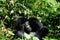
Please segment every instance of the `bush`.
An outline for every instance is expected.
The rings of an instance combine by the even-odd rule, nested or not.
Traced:
[[[60,39],[59,37],[60,33],[60,29],[59,31],[60,27],[60,2],[57,1],[59,0],[0,0],[0,27],[4,27],[5,26],[7,28],[11,28],[12,31],[14,28],[17,17],[19,16],[21,12],[23,12],[27,15],[24,17],[29,18],[31,16],[37,17],[40,21],[41,19],[41,21],[44,25],[48,27],[49,31],[49,33],[47,37],[48,37],[48,40],[50,38],[55,39],[53,38],[58,39]],[[2,35],[1,36],[5,39]],[[4,34],[4,33],[3,32],[3,34]],[[0,38],[1,38],[1,37],[0,36]]]

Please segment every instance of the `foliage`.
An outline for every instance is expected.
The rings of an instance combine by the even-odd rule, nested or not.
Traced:
[[[4,26],[2,27],[6,26],[7,28],[11,28],[12,31],[13,29],[14,28],[17,17],[19,17],[22,11],[23,12],[27,15],[24,17],[28,18],[32,16],[37,17],[40,21],[41,19],[41,21],[44,25],[48,27],[49,31],[49,33],[47,37],[46,39],[46,37],[42,39],[47,40],[56,40],[54,39],[59,40],[60,40],[59,35],[60,37],[60,1],[58,0],[0,0],[0,27]],[[7,38],[3,35],[0,35],[3,37],[0,37],[1,40],[5,40]],[[4,33],[0,31],[0,33],[4,34]],[[10,33],[11,33],[11,32],[10,31]]]

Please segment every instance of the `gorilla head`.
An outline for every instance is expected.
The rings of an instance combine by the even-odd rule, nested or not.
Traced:
[[[32,30],[32,29],[29,24],[29,21],[27,21],[23,24],[24,28],[24,32],[28,33],[29,34]]]
[[[22,30],[27,33],[29,34],[29,31],[30,33],[32,29],[31,28],[29,24],[29,21],[27,20],[28,19],[22,16],[21,16],[17,19],[16,24],[16,29],[17,31]]]

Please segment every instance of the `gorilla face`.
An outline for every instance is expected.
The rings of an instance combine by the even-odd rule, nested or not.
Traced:
[[[31,31],[32,30],[29,24],[29,22],[25,17],[21,16],[17,19],[16,24],[16,29],[17,31],[21,30],[29,34]]]
[[[32,30],[32,29],[29,24],[29,21],[28,21],[24,23],[24,32],[28,33],[29,34]]]
[[[25,17],[21,16],[17,19],[16,24],[15,30],[16,29],[17,30],[22,30],[24,28],[22,27],[23,25],[27,20]]]

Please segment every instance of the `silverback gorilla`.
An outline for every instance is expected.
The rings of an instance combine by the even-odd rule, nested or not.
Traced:
[[[31,17],[28,19],[23,16],[21,16],[17,19],[16,24],[16,30],[18,31],[15,32],[15,36],[22,38],[25,31],[27,34],[32,34],[37,37],[41,40],[42,40],[42,37],[46,36],[48,34],[48,30],[46,26],[42,26],[44,25],[40,22],[39,21],[37,18]]]

